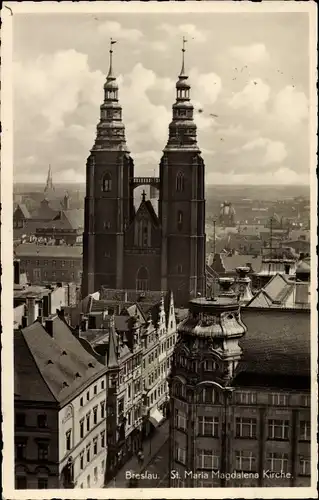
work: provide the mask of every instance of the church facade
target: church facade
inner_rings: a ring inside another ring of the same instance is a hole
[[[193,106],[190,101],[190,87],[184,64],[184,45],[182,51],[182,68],[176,84],[176,101],[172,106],[173,116],[169,128],[169,137],[160,162],[159,177],[135,177],[133,160],[127,147],[121,107],[119,103],[118,88],[112,65],[112,47],[111,43],[109,70],[104,88],[104,101],[100,107],[100,116],[95,143],[87,160],[87,186],[85,202],[85,226],[83,240],[83,297],[104,288],[121,289],[173,291],[176,305],[186,305],[190,297],[205,291],[205,200],[204,189],[205,167],[197,141],[197,130],[193,118]],[[159,191],[158,214],[144,193],[138,210],[134,206],[134,188],[146,185]]]

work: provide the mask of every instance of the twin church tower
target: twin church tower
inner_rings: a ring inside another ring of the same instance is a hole
[[[104,88],[104,101],[100,107],[100,116],[95,142],[87,161],[86,174],[85,223],[83,241],[83,297],[104,288],[136,290],[141,292],[152,291],[173,291],[176,305],[187,305],[189,298],[205,293],[205,198],[204,191],[205,167],[197,141],[197,132],[193,117],[194,108],[190,101],[190,88],[184,62],[186,40],[183,39],[182,68],[176,84],[176,102],[172,105],[173,115],[169,128],[169,137],[160,162],[159,177],[135,177],[133,160],[127,147],[121,107],[118,94],[119,90],[113,71],[112,59],[114,43],[111,39],[109,70]],[[139,208],[134,210],[134,188],[148,184],[159,191],[158,215],[144,193]]]

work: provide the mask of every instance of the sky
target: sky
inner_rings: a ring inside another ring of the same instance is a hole
[[[48,166],[52,165],[53,179],[57,182],[85,182],[86,160],[93,145],[103,96],[103,86],[108,68],[110,36],[119,42],[114,47],[114,69],[119,85],[119,98],[123,111],[127,143],[135,163],[135,175],[158,175],[158,164],[167,140],[175,94],[175,86],[181,66],[182,37],[187,36],[185,60],[191,86],[191,99],[195,109],[194,117],[198,130],[198,142],[206,164],[206,184],[308,184],[310,167],[309,150],[309,30],[307,13],[256,13],[141,14],[128,13],[76,14],[15,14],[13,24],[14,136],[14,182],[45,182]]]

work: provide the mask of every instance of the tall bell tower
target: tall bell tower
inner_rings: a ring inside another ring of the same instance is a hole
[[[104,88],[104,101],[100,107],[100,120],[97,126],[97,132],[95,142],[87,161],[86,176],[85,219],[83,241],[83,272],[82,295],[84,297],[101,289],[101,285],[111,288],[123,289],[124,247],[124,235],[125,229],[132,219],[134,211],[133,196],[133,191],[130,180],[134,175],[134,165],[126,144],[124,124],[122,122],[122,109],[119,103],[118,94],[118,86],[113,71],[113,46],[117,41],[110,39],[110,58],[109,69]]]
[[[162,231],[161,266],[161,290],[174,290],[175,304],[186,305],[190,297],[205,293],[205,196],[204,191],[205,169],[200,149],[197,144],[197,129],[193,117],[194,108],[190,101],[190,87],[185,67],[185,48],[186,40],[184,37],[182,52],[182,68],[176,84],[176,101],[173,105],[173,114],[172,121],[169,126],[169,136],[160,165],[160,180],[159,215]]]

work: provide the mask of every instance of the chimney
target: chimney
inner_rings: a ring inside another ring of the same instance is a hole
[[[14,284],[19,285],[20,283],[20,261],[19,259],[15,259],[14,262]]]
[[[220,288],[219,296],[222,297],[236,298],[236,293],[233,291],[232,286],[234,283],[234,279],[231,277],[221,277],[218,279],[218,283]]]
[[[21,326],[22,328],[26,328],[28,325],[28,320],[27,316],[22,316],[21,322]]]
[[[28,326],[35,322],[37,318],[36,311],[36,305],[35,298],[34,296],[30,296],[26,298],[27,314],[27,318]]]
[[[53,337],[53,319],[51,318],[47,319],[46,318],[45,325],[45,329],[50,336]]]
[[[88,328],[91,329],[96,329],[96,316],[90,315],[89,314],[88,323]]]

